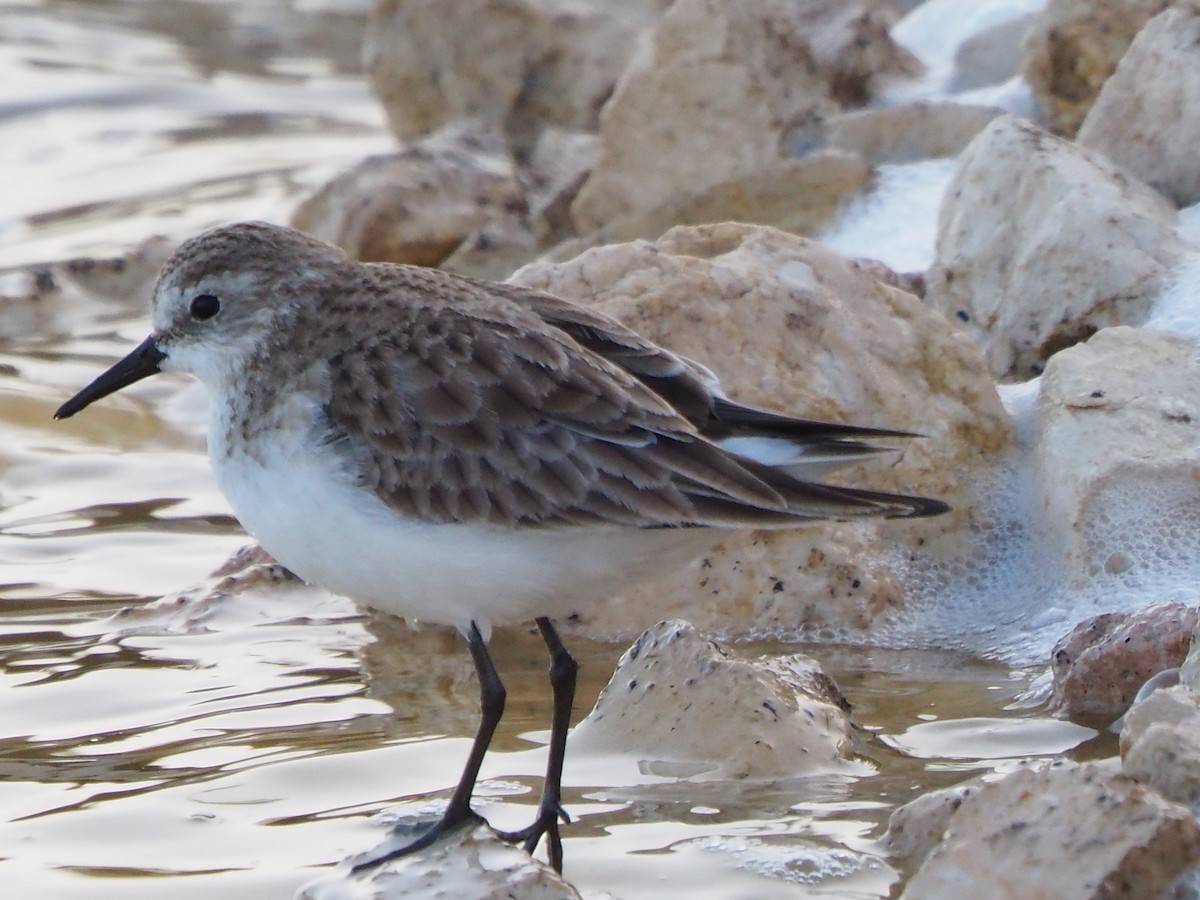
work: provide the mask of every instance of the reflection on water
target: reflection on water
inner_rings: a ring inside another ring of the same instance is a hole
[[[0,881],[14,894],[35,897],[285,897],[323,866],[377,841],[380,815],[425,814],[454,785],[474,726],[477,695],[467,654],[454,634],[361,617],[348,602],[298,585],[175,603],[173,592],[203,579],[245,541],[216,490],[203,455],[201,392],[164,377],[122,393],[66,424],[50,421],[56,405],[144,335],[147,274],[125,267],[0,272],[0,844]],[[121,253],[156,231],[177,237],[227,218],[282,217],[302,189],[347,162],[390,146],[380,113],[358,76],[358,42],[367,2],[47,2],[9,4],[0,18],[0,165],[6,179],[0,219],[0,267],[24,266],[86,252]],[[577,823],[566,830],[568,876],[586,889],[623,897],[706,897],[885,896],[897,875],[870,846],[894,805],[993,765],[1002,752],[983,734],[977,758],[947,757],[918,723],[981,717],[991,728],[1029,677],[947,655],[818,649],[856,707],[861,751],[878,775],[767,784],[689,784],[638,776],[634,762],[596,764],[569,756],[565,800]],[[520,629],[498,632],[493,652],[510,689],[509,711],[480,785],[481,811],[506,828],[526,824],[536,804],[550,707],[541,640]],[[623,648],[573,641],[584,670],[577,716],[587,711]],[[1064,738],[1024,732],[1020,752],[1053,753]],[[145,250],[146,273],[170,242]]]
[[[0,169],[6,173],[4,209],[0,212],[0,266],[81,254],[121,250],[156,231],[182,234],[227,218],[279,217],[302,185],[361,155],[387,148],[380,112],[359,76],[359,44],[367,2],[196,2],[192,0],[130,0],[126,2],[45,2],[6,6],[0,22]]]

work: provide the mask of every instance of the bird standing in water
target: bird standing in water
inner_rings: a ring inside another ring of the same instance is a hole
[[[150,337],[56,411],[59,420],[155,372],[188,372],[206,383],[211,399],[208,446],[214,472],[239,521],[276,559],[310,583],[400,617],[456,626],[468,643],[481,688],[481,721],[462,776],[441,818],[408,844],[361,865],[373,865],[427,846],[447,831],[480,819],[470,804],[479,769],[504,707],[505,693],[486,644],[492,625],[535,621],[549,651],[554,703],[547,773],[537,816],[528,828],[501,836],[532,851],[545,835],[550,862],[561,871],[561,777],[577,667],[551,622],[688,561],[738,528],[783,529],[822,519],[928,516],[948,508],[937,500],[823,485],[812,480],[831,468],[881,451],[871,440],[909,438],[908,433],[802,420],[737,404],[722,396],[712,372],[641,337],[609,317],[543,293],[406,265],[358,263],[336,248],[288,228],[244,222],[203,233],[179,246],[156,283]]]

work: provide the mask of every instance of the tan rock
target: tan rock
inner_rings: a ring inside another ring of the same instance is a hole
[[[1157,722],[1140,732],[1127,746],[1123,741],[1122,768],[1126,775],[1154,790],[1167,799],[1186,806],[1195,814],[1200,812],[1200,716],[1175,723]]]
[[[494,225],[513,242],[528,234],[526,199],[516,171],[499,134],[478,123],[460,123],[398,153],[371,157],[331,181],[296,209],[291,226],[342,247],[357,259],[438,266],[480,230]]]
[[[570,736],[572,754],[635,754],[641,770],[650,774],[703,779],[772,778],[865,771],[863,764],[853,763],[848,705],[834,684],[814,660],[803,655],[775,656],[754,662],[736,659],[685,621],[664,621],[643,633],[621,659],[611,679],[591,711]]]
[[[1099,151],[1170,198],[1179,206],[1187,206],[1200,201],[1200,166],[1196,166],[1196,147],[1200,145],[1200,10],[1173,8],[1156,15],[1135,38],[1112,76],[1106,81],[1077,135],[1079,143]]]
[[[880,81],[893,77],[918,75],[922,64],[908,51],[892,40],[889,30],[897,15],[888,4],[863,0],[798,0],[794,5],[807,43],[817,64],[829,85],[832,96],[842,105],[857,106],[865,104],[873,97]]]
[[[1052,130],[1060,134],[1074,135],[1104,83],[1114,71],[1134,37],[1149,20],[1171,4],[1171,0],[1049,0],[1042,12],[1036,16],[1027,31],[1022,51],[1021,71],[1032,87]]]
[[[1157,791],[1166,798],[1189,807],[1196,814],[1200,814],[1200,696],[1190,687],[1180,684],[1157,691],[1133,707],[1126,716],[1120,737],[1122,769],[1126,775]]]
[[[184,590],[165,595],[153,601],[122,608],[104,623],[106,629],[125,634],[146,630],[155,633],[171,632],[188,633],[210,628],[212,617],[230,608],[231,601],[245,594],[255,594],[260,598],[270,597],[273,601],[294,591],[315,592],[256,544],[250,544],[238,550],[206,579]],[[267,618],[260,608],[260,618]]]
[[[958,156],[984,127],[1004,111],[996,108],[948,102],[922,102],[903,106],[855,111],[829,117],[824,124],[824,135],[827,146],[856,153],[872,164],[901,163],[933,158]]]
[[[1200,695],[1186,685],[1179,684],[1156,691],[1132,707],[1124,718],[1120,738],[1121,754],[1125,755],[1135,742],[1140,740],[1142,735],[1152,727],[1160,724],[1169,726],[1182,725],[1195,721],[1200,722]]]
[[[519,220],[511,218],[505,220],[488,222],[467,236],[452,253],[441,261],[437,268],[471,277],[499,281],[509,276],[517,269],[539,255],[539,244],[536,236]]]
[[[797,234],[813,234],[828,223],[846,199],[862,190],[871,182],[872,170],[859,156],[838,152],[817,152],[801,158],[779,160],[761,169],[717,184],[699,193],[685,197],[630,219],[618,219],[612,227],[622,233],[619,239],[657,238],[674,225],[698,225],[728,221],[767,225]]]
[[[1008,115],[994,120],[968,145],[945,196],[939,217],[936,260],[927,278],[927,302],[950,319],[959,321],[981,346],[991,371],[999,378],[1024,379],[1038,373],[1052,353],[1085,339],[1103,326],[1138,323],[1146,317],[1166,274],[1188,251],[1175,232],[1175,211],[1159,194],[1122,174],[1102,156],[1051,136],[1025,120]]]
[[[153,287],[162,266],[175,247],[163,236],[151,236],[122,255],[108,258],[85,257],[0,272],[0,339],[10,340],[33,335],[43,337],[76,333],[92,324],[98,315],[110,315],[113,309],[141,309],[149,304]]]
[[[522,146],[530,146],[544,124],[595,130],[599,111],[628,62],[641,33],[652,25],[668,0],[456,0],[376,0],[363,41],[367,77],[385,109],[391,129],[403,142],[416,139],[462,117],[485,118]]]
[[[575,227],[570,212],[570,206],[593,167],[598,150],[598,138],[592,133],[549,128],[543,131],[523,172],[531,219],[540,230],[539,237],[549,246],[575,235]]]
[[[924,794],[895,810],[889,817],[887,831],[881,843],[888,854],[904,862],[907,867],[916,868],[943,838],[952,817],[966,800],[979,791],[982,782],[974,780]]]
[[[844,478],[885,490],[912,491],[945,498],[958,508],[954,515],[920,522],[824,524],[788,532],[747,534],[731,538],[697,562],[623,598],[582,612],[576,627],[597,635],[626,635],[653,618],[685,617],[710,631],[776,633],[813,628],[866,628],[886,609],[903,602],[903,590],[883,548],[931,542],[940,535],[957,548],[963,523],[972,519],[971,475],[1011,441],[1007,417],[972,342],[911,295],[877,281],[866,269],[813,242],[767,228],[728,224],[672,230],[657,242],[598,247],[565,264],[536,264],[519,271],[511,280],[584,304],[593,304],[646,336],[715,369],[731,398],[805,416],[920,431],[927,439],[906,442],[899,456],[844,471]]]
[[[391,861],[359,873],[350,871],[353,865],[398,843],[390,838],[374,851],[346,859],[335,870],[304,885],[296,894],[297,900],[389,900],[404,897],[444,897],[501,900],[516,898],[523,900],[581,900],[578,891],[550,868],[515,846],[503,842],[485,824],[450,834],[420,852]]]
[[[764,0],[751,4],[717,0],[675,0],[623,74],[600,119],[600,153],[594,171],[576,199],[572,212],[582,233],[593,230],[623,214],[651,208],[767,166],[790,155],[793,134],[819,114],[833,109],[825,84],[802,37],[798,11],[784,0]]]
[[[980,892],[995,900],[1096,900],[1100,898],[1156,897],[1200,858],[1200,827],[1187,809],[1164,800],[1128,778],[1093,764],[1077,765],[1063,761],[1039,769],[1023,768],[967,797],[951,818],[945,840],[930,852],[901,895],[905,899],[958,897]]]
[[[1103,330],[1087,342],[1056,354],[1048,364],[1041,385],[1035,439],[1035,463],[1046,541],[1054,541],[1064,572],[1077,583],[1101,573],[1112,575],[1130,571],[1139,579],[1150,579],[1173,559],[1195,559],[1200,531],[1200,370],[1195,363],[1195,345],[1189,340],[1159,331],[1122,327]]]
[[[1130,613],[1108,613],[1086,619],[1056,645],[1051,658],[1053,681],[1052,707],[1059,713],[1072,721],[1095,727],[1105,727],[1125,713],[1146,681],[1164,669],[1176,668],[1183,662],[1197,619],[1197,610],[1178,603],[1156,603]]]
[[[641,239],[654,240],[676,225],[695,225],[729,221],[767,225],[797,234],[812,235],[828,224],[847,199],[867,187],[871,180],[872,168],[858,156],[836,151],[822,151],[799,158],[776,161],[764,169],[722,182],[696,194],[670,200],[653,209],[625,214],[585,236],[567,241],[552,249],[543,259],[554,261],[567,261],[589,248]]]

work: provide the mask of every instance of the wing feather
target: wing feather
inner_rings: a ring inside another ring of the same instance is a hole
[[[326,409],[331,439],[346,447],[361,482],[398,512],[436,521],[551,526],[605,523],[643,526],[779,526],[809,518],[923,514],[930,509],[910,498],[812,485],[722,449],[704,431],[720,419],[728,435],[748,433],[760,417],[769,436],[791,438],[796,420],[742,407],[720,398],[709,370],[660,348],[601,314],[513,286],[485,286],[463,279],[456,295],[394,305],[395,318],[377,323],[355,347],[340,349],[329,361],[331,399]],[[816,434],[822,442],[892,433],[832,426]]]

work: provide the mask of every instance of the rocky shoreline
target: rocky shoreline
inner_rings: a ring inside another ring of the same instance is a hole
[[[578,631],[614,639],[640,615],[669,619],[639,638],[575,738],[575,753],[597,745],[657,760],[719,760],[724,777],[763,777],[828,765],[827,745],[851,765],[851,715],[790,670],[724,684],[713,693],[745,711],[817,703],[824,712],[816,734],[775,721],[804,751],[755,763],[731,745],[704,749],[715,698],[679,721],[677,686],[715,677],[709,651],[683,652],[676,663],[637,657],[700,629],[727,635],[799,634],[844,637],[866,633],[909,601],[897,555],[940,569],[949,595],[980,537],[1002,526],[985,488],[1016,455],[1030,468],[1029,527],[1052,543],[1050,583],[1070,586],[1169,566],[1195,549],[1200,515],[1200,374],[1194,337],[1147,328],[1169,283],[1196,260],[1196,245],[1179,230],[1177,210],[1200,200],[1194,124],[1200,120],[1200,10],[1188,4],[1056,2],[978,33],[959,48],[946,96],[902,105],[888,100],[921,75],[922,63],[890,35],[899,11],[885,3],[724,3],[713,0],[570,4],[470,4],[473,28],[437,30],[429,3],[378,3],[367,47],[370,77],[404,150],[347,173],[302,207],[293,223],[373,258],[420,262],[489,278],[516,268],[512,281],[598,307],[652,338],[714,367],[732,395],[749,402],[923,433],[894,460],[848,477],[947,498],[956,512],[929,523],[840,526],[730,541],[689,570],[572,621]],[[1193,769],[1200,755],[1200,704],[1187,644],[1195,625],[1195,604],[1137,605],[1083,622],[1053,650],[1053,704],[1062,716],[1106,727],[1124,715],[1121,763],[1044,763],[926,797],[895,812],[884,844],[911,874],[903,897],[951,897],[967,884],[989,896],[1056,897],[1187,896],[1200,847]],[[846,202],[871,187],[881,165],[956,157],[940,209],[933,263],[926,272],[894,272],[880,263],[842,257],[819,242]],[[1005,408],[997,385],[1038,380],[1036,404],[1016,419]],[[1183,665],[1181,682],[1128,707],[1146,679]],[[1025,87],[994,92],[997,105],[965,101],[964,93],[1008,82]],[[782,697],[762,701],[763,678],[782,678]]]

